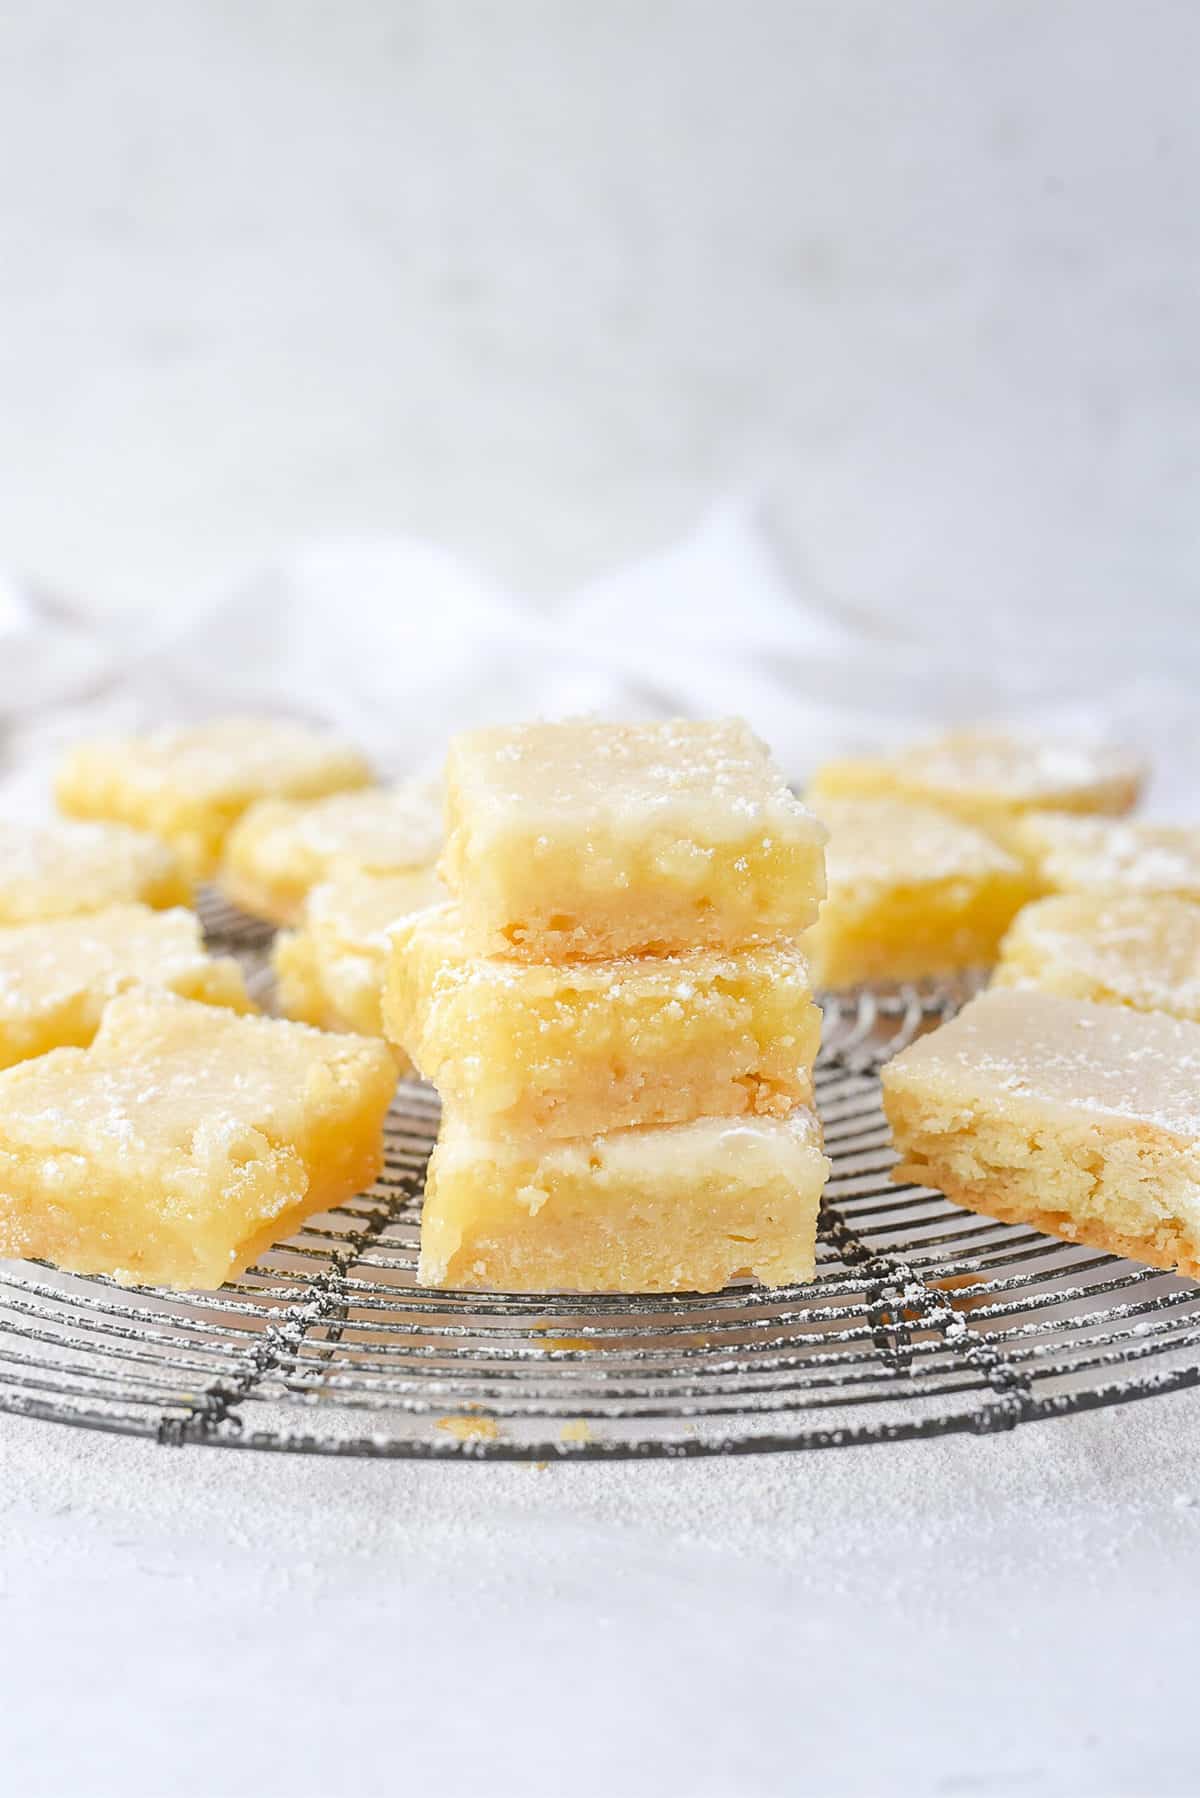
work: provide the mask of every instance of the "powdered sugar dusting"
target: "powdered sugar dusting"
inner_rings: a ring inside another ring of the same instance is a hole
[[[267,878],[276,867],[286,870],[298,862],[307,874],[315,861],[325,872],[342,863],[369,872],[389,872],[427,865],[436,858],[442,842],[441,795],[426,782],[411,782],[388,788],[355,790],[307,802],[265,802],[249,811],[231,840],[230,855],[239,855],[252,868],[260,866]]]
[[[1118,746],[1064,741],[982,729],[952,732],[932,742],[914,745],[896,754],[896,766],[935,789],[966,794],[988,795],[1025,805],[1049,805],[1112,783],[1138,784],[1145,774],[1142,759]]]
[[[1157,1128],[1188,1143],[1200,1142],[1200,1025],[1159,1014],[1147,1014],[1041,992],[994,990],[969,1003],[955,1019],[909,1047],[888,1066],[887,1081],[900,1087],[912,1079],[928,1090],[931,1082],[943,1086],[947,1102],[976,1093],[1019,1096],[1054,1110],[1083,1111]]]
[[[184,886],[173,851],[150,834],[121,824],[67,821],[36,825],[0,821],[0,923],[16,923],[81,913],[124,901],[157,898],[164,892],[175,901],[183,897]]]
[[[826,857],[831,900],[848,890],[860,895],[864,888],[916,887],[952,879],[975,879],[997,873],[1016,876],[1020,870],[1018,862],[982,831],[930,806],[889,799],[827,799],[817,802],[817,812],[831,833]]]
[[[1162,896],[1103,895],[1061,894],[1024,908],[1008,934],[996,978],[999,985],[1032,987],[1129,1005],[1139,1010],[1165,1012],[1200,1022],[1200,906],[1188,900]]]
[[[1135,821],[1073,818],[1062,814],[1027,819],[1020,827],[1021,844],[1034,856],[1042,876],[1052,888],[1070,892],[1173,894],[1200,900],[1200,827],[1144,824]]]
[[[366,778],[366,764],[359,753],[326,733],[288,720],[248,717],[223,719],[184,728],[162,728],[139,737],[85,745],[77,752],[80,765],[94,767],[142,792],[185,793],[194,798],[243,796],[250,798],[275,792],[302,791],[315,780],[319,791],[332,784],[357,784]]]

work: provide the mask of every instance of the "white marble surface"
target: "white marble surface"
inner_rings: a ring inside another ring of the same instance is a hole
[[[509,585],[543,597],[678,531],[729,488],[761,489],[788,554],[834,608],[967,637],[981,656],[1186,678],[1200,663],[1195,592],[1200,501],[1196,7],[1101,0],[839,0],[609,0],[189,4],[12,0],[0,22],[0,564],[30,570],[101,609],[165,608],[298,538],[405,529],[460,548]],[[1184,1792],[1195,1789],[1194,1588],[1200,1569],[1200,1404],[1186,1396],[994,1439],[725,1466],[517,1469],[328,1465],[166,1451],[0,1418],[0,1748],[15,1792],[100,1798],[351,1793],[392,1784],[445,1793]]]

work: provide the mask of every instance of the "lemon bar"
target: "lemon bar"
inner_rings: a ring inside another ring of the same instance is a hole
[[[479,957],[470,950],[457,906],[443,904],[403,921],[392,933],[384,1007],[384,1026],[449,1105],[491,1132],[573,1137],[616,1128],[749,1113],[782,1115],[812,1098],[811,1068],[820,1042],[820,1014],[812,999],[804,955],[789,942],[734,951],[698,949],[661,957],[623,957],[602,961],[542,964]]]
[[[955,1019],[900,1053],[883,1071],[884,1102],[901,1160],[894,1177],[938,1188],[956,1202],[1001,1220],[1020,1222],[1094,1248],[1200,1277],[1200,1024],[1044,992],[990,991],[964,1008]]]
[[[212,874],[231,828],[253,802],[270,797],[309,799],[368,784],[371,772],[361,753],[332,736],[296,723],[267,719],[234,718],[178,729],[162,729],[142,736],[80,745],[68,754],[60,768],[55,791],[60,809],[71,816],[118,820],[149,830],[174,845],[188,870],[198,879]]]
[[[996,987],[1040,989],[1100,1003],[1125,1005],[1141,1011],[1161,1011],[1200,1023],[1200,904],[1170,897],[1123,895],[1066,894],[1045,898],[1021,911],[1006,936],[991,984]]]
[[[447,839],[442,873],[461,906],[464,927],[477,951],[539,961],[669,952],[696,945],[735,947],[794,935],[813,921],[824,890],[823,829],[788,790],[764,747],[739,720],[711,723],[678,722],[654,725],[548,724],[486,730],[459,737],[452,744],[447,769]]]
[[[204,952],[197,917],[186,910],[154,911],[139,905],[126,905],[76,918],[0,928],[0,1069],[61,1046],[85,1046],[92,1041],[109,998],[134,985],[156,986],[186,997],[244,1012],[253,1011],[238,963],[231,958],[212,958]]]
[[[936,808],[884,799],[823,800],[820,813],[831,834],[827,851],[828,893],[818,922],[803,940],[817,986],[837,988],[875,981],[902,980],[992,963],[1003,934],[1017,911],[1036,891],[1024,864],[977,828]]]
[[[395,1086],[395,1068],[384,1044],[269,1018],[243,1017],[205,1004],[143,990],[111,1000],[91,1047],[58,1049],[0,1073],[0,1255],[43,1258],[77,1273],[110,1275],[125,1284],[156,1284],[187,1289],[217,1288],[310,1214],[336,1206],[371,1183],[383,1163],[382,1123]]]
[[[0,821],[0,925],[20,924],[94,912],[120,903],[139,902],[159,909],[189,903],[193,892],[172,849],[150,834],[121,825],[65,822],[36,825]]]
[[[342,874],[312,890],[307,899],[302,927],[277,936],[273,951],[273,964],[281,1008],[287,1016],[333,1030],[349,1030],[372,1036],[383,1036],[382,1000],[390,926],[444,896],[444,888],[432,867],[392,875]]]
[[[822,816],[824,800],[886,797],[936,805],[980,826],[1002,829],[1014,818],[1030,810],[1047,809],[1079,813],[1123,814],[1137,802],[1146,773],[1139,758],[1116,746],[1069,743],[991,730],[961,730],[884,755],[834,760],[816,771],[806,797]]]
[[[226,897],[245,911],[286,926],[298,921],[308,892],[336,873],[390,874],[431,865],[438,858],[443,838],[441,790],[419,780],[395,786],[335,794],[310,803],[270,799],[251,806],[232,831],[225,846],[218,882]]]
[[[568,1141],[490,1137],[450,1114],[431,1160],[424,1203],[419,1277],[423,1285],[525,1292],[598,1292],[715,1291],[747,1272],[766,1286],[808,1280],[813,1275],[817,1211],[830,1164],[823,1155],[819,1125],[809,1109],[796,1109],[786,1117],[705,1118],[686,1123],[618,1131]]]
[[[1200,827],[1092,819],[1047,813],[1022,819],[1016,829],[1015,844],[1035,868],[1044,888],[1057,892],[1172,895],[1200,901]]]

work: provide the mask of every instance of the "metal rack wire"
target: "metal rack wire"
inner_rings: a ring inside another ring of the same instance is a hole
[[[828,1001],[816,1090],[834,1170],[822,1211],[816,1280],[769,1293],[746,1284],[712,1296],[541,1298],[428,1291],[415,1284],[422,1170],[437,1126],[437,1097],[416,1083],[402,1083],[387,1126],[387,1167],[375,1187],[333,1213],[317,1217],[217,1295],[125,1289],[28,1263],[0,1263],[0,1410],[182,1444],[349,1455],[536,1460],[712,1455],[830,1447],[999,1429],[1200,1384],[1200,1288],[1163,1274],[963,1211],[927,1188],[895,1186],[877,1076],[881,1059],[961,1002],[962,990],[906,989]],[[210,906],[207,927],[266,981],[263,931]]]

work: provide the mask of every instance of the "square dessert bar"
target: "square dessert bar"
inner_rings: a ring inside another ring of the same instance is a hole
[[[20,924],[88,913],[126,902],[140,902],[156,908],[190,904],[193,890],[172,849],[148,833],[118,825],[61,822],[43,825],[0,822],[0,925]]]
[[[338,873],[387,875],[433,864],[440,853],[443,836],[441,783],[415,780],[395,786],[335,794],[316,801],[265,800],[250,807],[230,834],[223,857],[218,883],[227,897],[242,909],[280,924],[296,923],[309,890]]]
[[[1160,1011],[1200,1023],[1200,903],[1168,897],[1082,893],[1051,896],[1023,909],[1006,935],[992,982],[993,987],[1039,989],[1095,1002],[1123,1005],[1142,1011]]]
[[[808,967],[796,945],[784,943],[733,951],[693,949],[666,956],[550,964],[478,957],[470,948],[457,906],[444,905],[413,916],[393,929],[384,1006],[385,1028],[454,1109],[490,1132],[570,1137],[623,1127],[745,1113],[784,1114],[812,1097],[811,1069],[820,1042],[820,1013],[811,1000]]]
[[[395,1086],[395,1066],[384,1044],[267,1018],[246,1017],[170,995],[138,991],[112,1000],[90,1048],[61,1048],[0,1073],[0,1255],[43,1258],[74,1272],[110,1275],[125,1284],[157,1284],[186,1289],[217,1288],[310,1214],[336,1206],[371,1183],[383,1163],[382,1123]]]
[[[0,927],[0,1068],[62,1046],[86,1046],[95,1037],[107,1001],[131,986],[148,985],[242,1012],[253,1011],[238,963],[231,958],[212,958],[204,952],[197,917],[184,909],[156,912],[140,905],[124,905],[84,916],[22,926]]]
[[[382,998],[391,926],[443,897],[445,890],[432,867],[396,874],[344,873],[313,889],[307,900],[300,929],[277,936],[272,957],[281,1007],[286,1015],[327,1029],[356,1031],[368,1036],[383,1036]]]
[[[255,801],[271,797],[309,799],[369,784],[370,768],[359,752],[330,735],[295,723],[266,719],[228,719],[181,729],[163,729],[142,736],[80,745],[68,754],[60,769],[55,790],[61,810],[77,817],[117,820],[147,829],[173,845],[194,878],[205,877],[215,871],[225,839],[240,816]]]
[[[813,921],[824,890],[823,829],[788,790],[763,746],[740,721],[646,725],[552,724],[493,729],[460,736],[451,745],[447,771],[447,840],[442,873],[461,906],[464,930],[476,951],[538,961],[609,957],[632,952],[663,953],[698,945],[734,947],[795,935]]]
[[[1126,813],[1137,802],[1146,772],[1141,760],[1120,748],[1042,740],[995,730],[961,730],[884,755],[829,762],[815,774],[806,798],[820,812],[828,799],[888,797],[936,805],[982,826],[1002,829],[1012,818],[1033,809],[1110,814]]]
[[[1074,893],[1172,895],[1200,901],[1200,827],[1163,825],[1093,819],[1048,813],[1022,819],[1015,829],[1014,844],[1035,869],[1045,890]]]
[[[830,832],[827,859],[828,894],[817,923],[802,939],[818,986],[837,988],[883,980],[902,980],[992,963],[1003,934],[1019,908],[1034,895],[1035,887],[1023,864],[982,831],[936,808],[884,799],[822,800],[821,815]]]
[[[938,1188],[957,1203],[995,1218],[1022,1223],[1101,1250],[1200,1277],[1200,1024],[1041,992],[992,991],[969,1004],[954,1020],[908,1047],[883,1069],[884,1102],[900,1157],[894,1178]]]
[[[450,1115],[431,1159],[423,1213],[419,1278],[426,1286],[528,1292],[622,1292],[717,1291],[745,1272],[766,1285],[782,1285],[813,1277],[818,1202],[829,1171],[816,1118],[805,1108],[783,1117],[705,1118],[682,1124],[617,1131],[571,1141],[490,1137]]]

